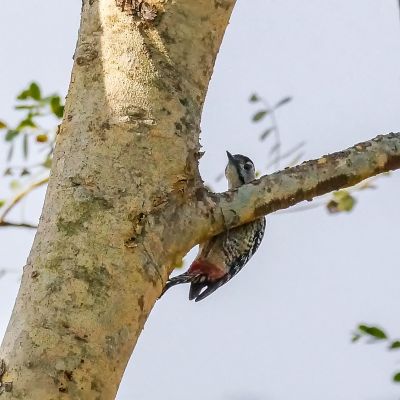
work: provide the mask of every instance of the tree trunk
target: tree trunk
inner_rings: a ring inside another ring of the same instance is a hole
[[[25,268],[19,293],[0,353],[0,394],[6,399],[52,400],[57,399],[106,400],[114,398],[129,358],[149,313],[173,267],[193,245],[228,228],[250,221],[260,216],[334,190],[354,184],[370,176],[400,167],[400,133],[382,136],[349,149],[263,178],[230,192],[217,195],[206,192],[198,172],[200,116],[213,65],[235,0],[161,0],[149,2],[132,0],[85,0],[82,9],[82,20],[64,119],[58,135],[52,171],[42,216],[32,249]]]
[[[5,399],[113,399],[136,341],[172,267],[187,251],[189,245],[173,227],[180,208],[202,183],[198,172],[200,116],[214,62],[235,0],[180,0],[174,1],[84,0],[81,24],[64,119],[58,134],[51,177],[39,226],[24,272],[19,293],[0,353],[6,367],[0,392]]]

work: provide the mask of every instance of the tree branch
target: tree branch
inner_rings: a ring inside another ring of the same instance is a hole
[[[16,223],[5,221],[0,221],[0,227],[5,227],[24,228],[37,229],[37,225],[35,225],[27,223]]]
[[[8,205],[0,216],[0,227],[8,226],[33,228],[37,228],[38,227],[33,225],[27,224],[16,224],[5,222],[5,218],[12,209],[26,196],[35,189],[45,184],[49,181],[49,176],[43,178],[38,181],[33,183],[26,188],[15,196],[11,201],[9,205]]]
[[[305,200],[310,201],[315,197],[356,184],[367,178],[386,172],[400,168],[400,133],[390,133],[356,145],[346,150],[324,156],[318,159],[305,162],[300,165],[262,177],[240,188],[216,195],[200,188],[197,194],[196,215],[192,215],[191,221],[185,227],[188,235],[192,234],[198,243],[229,228],[244,224],[262,216],[294,205]],[[184,220],[180,223],[186,224]]]

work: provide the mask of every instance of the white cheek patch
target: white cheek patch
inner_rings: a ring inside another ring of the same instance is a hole
[[[250,162],[246,162],[244,165],[244,169],[248,171],[254,170],[254,165]]]

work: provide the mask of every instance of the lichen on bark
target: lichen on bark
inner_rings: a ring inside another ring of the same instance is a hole
[[[197,166],[199,149],[200,115],[217,52],[233,6],[214,8],[213,0],[179,1],[139,1],[91,0],[83,2],[81,24],[64,119],[58,134],[52,171],[39,228],[23,276],[17,300],[0,352],[7,365],[3,381],[13,381],[13,391],[2,394],[7,399],[114,399],[125,367],[148,315],[173,264],[184,250],[179,232],[170,233],[182,205],[202,183]],[[176,239],[166,241],[165,236]]]

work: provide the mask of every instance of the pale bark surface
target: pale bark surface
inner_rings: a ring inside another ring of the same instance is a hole
[[[345,150],[320,157],[319,159],[304,162],[300,165],[283,170],[256,180],[229,192],[219,194],[211,193],[205,189],[198,189],[196,203],[188,205],[191,217],[188,226],[177,226],[186,232],[186,237],[192,238],[194,244],[198,243],[225,230],[251,221],[262,216],[294,205],[302,201],[310,201],[314,198],[336,190],[352,186],[370,177],[400,168],[400,133],[391,133],[386,135],[380,135],[371,140],[357,144]],[[185,220],[180,220],[184,225]]]
[[[84,0],[82,20],[65,115],[57,140],[53,168],[39,227],[24,273],[16,304],[0,352],[0,358],[5,360],[5,372],[0,371],[0,382],[11,382],[0,388],[0,395],[6,399],[114,399],[126,365],[147,317],[175,263],[196,243],[227,228],[324,193],[354,184],[365,178],[400,166],[400,134],[381,137],[343,152],[321,158],[261,179],[240,189],[218,195],[206,191],[198,174],[200,114],[214,63],[234,2],[225,0],[189,0],[140,2],[129,0]]]
[[[113,0],[85,0],[70,87],[67,99],[64,119],[58,135],[53,167],[42,216],[32,249],[24,270],[20,291],[0,352],[7,366],[2,381],[12,383],[12,390],[0,394],[6,399],[44,400],[49,399],[113,399],[138,336],[172,266],[183,254],[180,235],[173,235],[173,223],[192,189],[201,183],[197,167],[201,111],[214,63],[234,2],[223,0],[148,1],[158,11],[154,21],[127,13]],[[163,239],[167,234],[170,238],[167,248]]]

